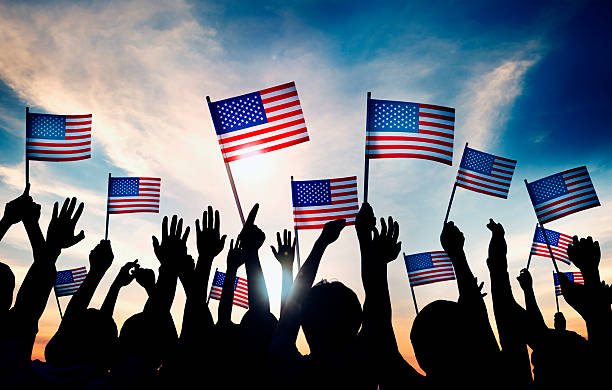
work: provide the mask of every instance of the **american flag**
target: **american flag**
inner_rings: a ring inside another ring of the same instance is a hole
[[[581,167],[564,171],[527,184],[527,188],[538,219],[542,223],[549,222],[591,207],[601,206],[586,167]]]
[[[482,152],[469,148],[466,145],[457,176],[457,185],[464,188],[477,192],[506,199],[508,194],[512,178],[517,161]]]
[[[546,233],[546,237],[548,240],[555,259],[565,263],[569,265],[571,262],[567,253],[568,245],[572,243],[572,237],[568,235],[547,229],[544,229]],[[531,249],[531,254],[533,255],[551,258],[542,229],[537,225],[535,232]]]
[[[79,288],[85,279],[87,275],[86,267],[81,267],[79,268],[72,269],[61,271],[57,271],[56,277],[56,281],[54,287],[56,296],[62,296],[71,295],[75,293]]]
[[[346,219],[346,225],[353,225],[359,208],[357,190],[357,176],[319,180],[297,181],[292,181],[292,185],[294,216],[294,224],[296,229],[318,229],[323,227],[327,222],[339,219]]]
[[[30,113],[27,118],[26,133],[26,158],[30,160],[49,161],[71,161],[87,159],[91,158],[91,138],[92,114],[78,115],[58,115]]]
[[[441,106],[419,103],[370,99],[366,141],[366,157],[371,159],[378,158],[415,158],[426,159],[452,165],[455,113],[455,109]]]
[[[233,304],[247,309],[249,308],[248,301],[248,287],[247,280],[236,276],[234,286],[234,293]],[[226,274],[217,270],[216,270],[209,297],[218,300],[222,299],[221,298],[224,280]]]
[[[248,157],[277,150],[308,141],[309,137],[294,81],[285,84],[223,100],[210,103],[211,113],[225,163]]]
[[[108,196],[108,214],[135,213],[147,212],[154,213],[159,213],[160,193],[160,189],[161,179],[150,177],[110,177]]]
[[[408,275],[411,286],[418,286],[442,281],[455,280],[454,268],[448,255],[443,251],[434,251],[408,255],[403,254],[408,273]]]
[[[564,272],[564,273],[568,278],[571,282],[577,283],[580,284],[584,284],[583,276],[582,276],[581,272]],[[555,292],[557,296],[562,295],[562,291],[558,277],[557,273],[553,273],[554,282],[555,288]]]

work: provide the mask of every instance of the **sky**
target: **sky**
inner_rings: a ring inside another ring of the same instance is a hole
[[[475,276],[491,290],[485,260],[489,234],[485,226],[490,217],[502,223],[507,231],[509,270],[515,297],[522,304],[522,293],[514,277],[526,264],[536,220],[523,180],[530,181],[586,164],[602,205],[552,222],[547,227],[570,235],[592,235],[602,246],[601,278],[612,281],[612,167],[609,156],[612,141],[606,112],[612,107],[610,64],[612,28],[608,22],[612,14],[609,2],[544,2],[476,1],[414,2],[307,1],[216,2],[113,0],[104,2],[0,2],[0,198],[4,203],[17,196],[24,188],[25,105],[35,112],[62,114],[93,113],[92,159],[76,163],[30,163],[32,195],[43,206],[41,225],[45,231],[54,202],[73,195],[87,204],[79,224],[87,238],[63,253],[57,264],[58,270],[88,265],[88,253],[104,235],[107,175],[162,177],[161,214],[111,215],[109,229],[115,260],[94,296],[92,307],[99,307],[120,266],[134,259],[155,270],[159,267],[152,250],[151,235],[159,235],[162,216],[177,213],[192,225],[208,204],[220,210],[222,232],[233,238],[239,233],[240,222],[204,97],[223,99],[295,80],[311,141],[286,149],[234,162],[230,164],[245,213],[256,202],[261,203],[257,223],[268,236],[260,254],[274,314],[279,314],[281,272],[268,246],[275,244],[275,232],[292,227],[290,176],[303,180],[357,175],[361,192],[363,177],[366,92],[372,92],[372,98],[429,103],[457,108],[453,167],[430,161],[411,159],[373,160],[370,165],[369,200],[378,216],[392,215],[400,224],[402,251],[407,254],[440,250],[439,234],[465,141],[473,148],[519,161],[507,201],[458,188],[449,217],[465,232],[467,257]],[[326,253],[316,278],[342,281],[364,299],[355,229],[348,227]],[[399,258],[388,266],[395,332],[402,355],[417,368],[409,336],[415,313],[404,262]],[[16,225],[0,243],[0,259],[12,267],[19,286],[32,260],[24,228]],[[538,300],[547,323],[552,326],[555,303],[550,261],[534,257],[531,268]],[[118,325],[143,308],[146,295],[135,282],[121,291],[115,314]],[[41,321],[33,357],[43,358],[44,345],[57,329],[59,316],[53,293]],[[438,299],[457,299],[456,282],[450,281],[414,288],[419,307]],[[568,319],[568,327],[586,336],[584,321],[560,298],[560,307]],[[319,232],[300,232],[300,252],[305,259]],[[180,328],[184,295],[179,287],[171,313]],[[224,271],[227,247],[212,266]],[[232,320],[239,321],[245,310],[235,307]],[[197,255],[193,233],[189,240],[190,254]],[[494,320],[489,293],[486,299],[493,326]],[[308,352],[304,338],[299,339],[300,350]],[[209,303],[216,318],[217,301]],[[577,270],[560,263],[563,271]],[[68,298],[59,298],[64,309]]]

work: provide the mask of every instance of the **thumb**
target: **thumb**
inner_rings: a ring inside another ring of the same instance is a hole
[[[71,244],[71,246],[76,244],[81,241],[85,238],[85,234],[83,230],[81,230],[77,236],[73,237]]]
[[[278,254],[274,246],[271,246],[271,249],[275,257],[277,257]]]

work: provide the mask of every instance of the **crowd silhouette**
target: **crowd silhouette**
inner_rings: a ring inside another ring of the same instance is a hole
[[[80,242],[86,235],[76,227],[84,207],[76,198],[66,199],[61,207],[56,202],[45,236],[39,225],[41,207],[30,198],[28,185],[22,195],[7,203],[0,224],[0,241],[12,225],[22,222],[31,244],[33,260],[14,300],[15,277],[9,266],[0,262],[0,387],[6,389],[144,389],[162,388],[257,389],[417,389],[462,388],[554,389],[592,388],[605,386],[612,344],[612,289],[599,278],[600,247],[596,240],[575,237],[568,249],[569,258],[583,273],[584,285],[571,282],[562,272],[559,276],[564,299],[585,319],[588,338],[566,329],[565,317],[559,311],[554,317],[554,329],[548,328],[538,306],[530,272],[523,269],[517,278],[524,295],[524,308],[516,301],[511,288],[504,228],[491,219],[487,225],[491,235],[486,262],[489,270],[491,299],[499,342],[490,323],[482,283],[474,277],[464,251],[464,235],[452,221],[445,224],[439,240],[452,261],[460,293],[457,301],[437,300],[424,307],[416,316],[409,336],[423,376],[400,355],[392,323],[392,310],[386,267],[400,254],[399,225],[392,217],[377,219],[370,204],[363,203],[355,222],[361,257],[361,277],[366,296],[362,305],[354,291],[339,281],[316,281],[318,269],[327,248],[337,240],[346,223],[343,219],[327,222],[294,279],[295,239],[288,230],[277,234],[277,246],[271,248],[282,272],[282,297],[280,319],[271,314],[267,288],[259,258],[266,235],[255,223],[259,205],[254,205],[238,237],[230,240],[226,271],[216,324],[207,304],[207,291],[213,259],[223,251],[227,237],[221,234],[219,212],[209,206],[196,223],[197,260],[186,251],[191,227],[177,216],[163,218],[161,236],[153,236],[152,245],[159,264],[158,274],[134,261],[123,264],[99,309],[88,307],[99,284],[115,259],[110,241],[102,240],[89,254],[89,274],[71,298],[58,329],[45,347],[45,362],[31,359],[39,322],[56,279],[56,263],[63,250]],[[142,310],[128,318],[119,330],[112,316],[121,288],[135,281],[145,290],[148,298]],[[237,325],[231,321],[236,273],[244,264],[247,276],[249,309]],[[170,312],[179,280],[186,297],[182,324],[179,335]],[[299,352],[295,343],[301,326],[311,352],[306,357]]]

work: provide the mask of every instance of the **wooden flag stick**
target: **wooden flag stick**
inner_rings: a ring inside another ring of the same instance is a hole
[[[370,113],[370,106],[371,92],[367,92],[366,118],[366,135],[364,155],[365,164],[364,169],[364,202],[368,202],[368,193],[369,171],[369,158],[367,154],[367,142],[368,142],[367,138],[369,135]]]
[[[26,185],[29,184],[29,159],[27,155],[27,141],[29,126],[30,120],[29,107],[26,107],[26,131],[25,152],[25,177]]]
[[[536,218],[538,219],[538,223],[541,229],[548,249],[553,263],[554,268],[557,273],[559,273],[559,270],[552,250],[548,239],[546,231],[536,212]],[[524,179],[524,181],[530,197],[530,199],[533,199],[526,179]],[[535,213],[535,209],[534,207],[534,211]]]
[[[105,240],[108,240],[108,236],[109,218],[109,199],[111,184],[111,173],[109,173],[107,187],[107,205],[106,212],[105,231]]]
[[[235,201],[239,214],[242,223],[244,226],[245,220],[244,215],[238,195],[229,163],[225,161],[225,155],[222,148],[221,152],[224,159],[226,170],[228,177],[232,190]],[[219,129],[218,126],[216,116],[213,111],[212,106],[211,100],[209,96],[206,96],[206,99],[213,122],[214,127],[217,133]]]
[[[61,320],[63,320],[63,315],[59,300],[56,292],[54,287],[54,294],[56,298],[57,305],[59,310]]]
[[[300,259],[299,242],[298,229],[295,223],[295,213],[294,198],[293,183],[294,179],[292,175],[291,178],[291,183],[292,201],[292,205],[294,213],[293,217],[294,223],[294,231],[296,244],[297,266],[297,271],[298,273],[301,267]]]
[[[454,185],[452,190],[451,195],[447,209],[444,222],[444,224],[445,226],[448,221],[448,219],[452,204],[457,186],[457,180],[455,177]],[[463,154],[465,155],[465,150],[467,149],[468,145],[468,143],[466,142]]]

